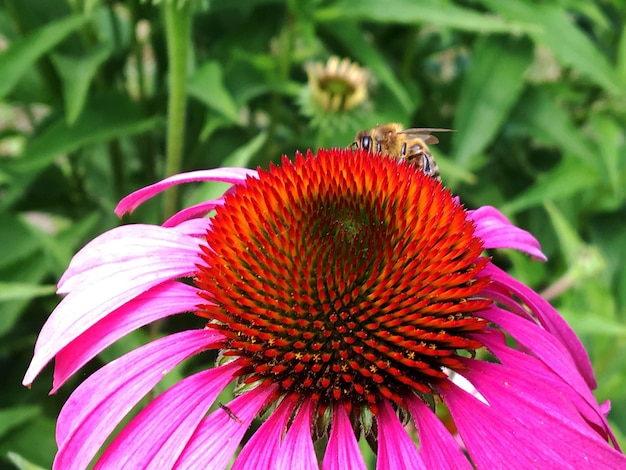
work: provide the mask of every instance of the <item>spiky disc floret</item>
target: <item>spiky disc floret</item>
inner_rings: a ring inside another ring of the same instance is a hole
[[[462,207],[442,185],[407,163],[358,151],[334,149],[304,156],[299,153],[294,163],[284,157],[280,167],[273,166],[226,197],[225,205],[219,208],[209,230],[196,282],[207,302],[200,313],[210,319],[209,327],[219,329],[228,339],[223,346],[227,354],[240,357],[249,381],[264,379],[278,384],[283,392],[311,396],[322,404],[338,400],[350,405],[375,407],[383,397],[403,406],[406,393],[431,393],[433,384],[447,378],[442,368],[463,369],[457,352],[482,347],[470,334],[485,327],[485,322],[473,315],[491,302],[479,297],[489,278],[477,276],[489,260],[481,256],[482,244]]]

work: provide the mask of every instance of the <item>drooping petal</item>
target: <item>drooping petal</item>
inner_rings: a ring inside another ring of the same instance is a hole
[[[60,283],[62,292],[71,291],[58,305],[42,328],[36,344],[34,356],[24,379],[24,384],[30,384],[41,370],[57,353],[98,322],[115,310],[126,304],[154,286],[169,280],[193,274],[200,249],[196,239],[160,227],[135,225],[115,228],[92,241],[75,256]]]
[[[461,450],[455,439],[445,427],[439,418],[415,395],[408,395],[407,400],[412,417],[416,425],[418,433],[420,445],[420,454],[423,459],[425,467],[431,469],[440,467],[445,463],[446,468],[453,468],[459,470],[467,469],[470,470],[473,468]]]
[[[217,409],[202,421],[189,441],[175,466],[177,470],[213,469],[217,470],[225,468],[232,458],[241,440],[252,421],[264,405],[266,400],[276,389],[275,385],[259,386],[241,395],[227,404],[229,414],[222,408]]]
[[[134,192],[122,199],[115,209],[115,213],[120,216],[135,209],[141,204],[152,197],[174,185],[192,182],[211,181],[217,181],[234,184],[238,184],[244,182],[247,176],[256,177],[257,173],[255,170],[240,168],[226,168],[194,171],[171,176],[163,180]]]
[[[449,409],[474,465],[478,468],[509,468],[513,461],[518,468],[579,468],[607,469],[624,468],[626,461],[624,456],[607,445],[583,420],[555,386],[559,381],[545,382],[536,378],[525,369],[519,370],[483,361],[466,359],[468,371],[467,377],[487,400],[488,406],[449,382],[438,390]]]
[[[161,225],[165,227],[173,227],[178,225],[183,222],[193,218],[197,218],[205,216],[217,207],[223,205],[224,201],[224,198],[219,198],[217,199],[203,202],[181,210],[175,214]]]
[[[535,325],[533,346],[532,350],[538,359],[516,350],[509,348],[503,341],[494,341],[489,332],[475,335],[496,356],[501,363],[516,370],[533,370],[534,379],[547,383],[555,380],[554,373],[561,379],[554,386],[553,393],[557,393],[557,388],[561,390],[560,393],[568,397],[570,403],[575,407],[576,411],[584,417],[586,424],[591,423],[601,434],[605,438],[610,438],[616,448],[619,448],[615,437],[600,407],[589,389],[575,367],[561,344],[553,340],[550,335]],[[520,334],[520,330],[529,326],[520,325],[519,322],[530,323],[508,313],[509,318],[503,321],[511,328],[510,334],[514,337]],[[543,365],[549,367],[549,371],[543,373]],[[506,317],[508,312],[501,312],[501,316]],[[558,358],[553,359],[550,354],[556,354]],[[542,364],[538,363],[539,359],[545,359]]]
[[[468,217],[474,221],[476,225],[475,235],[483,240],[485,248],[508,248],[522,251],[539,260],[546,261],[547,259],[541,251],[538,241],[528,232],[513,225],[503,214],[493,207],[489,206],[483,206],[476,210],[467,211]]]
[[[322,466],[322,470],[341,470],[345,469],[364,470],[367,468],[360,450],[347,412],[342,404],[337,404],[333,407],[332,426]]]
[[[197,289],[188,285],[173,281],[167,281],[150,289],[111,313],[102,320],[86,330],[57,354],[55,360],[53,387],[51,393],[55,393],[62,384],[72,375],[94,357],[108,346],[130,332],[159,319],[178,313],[195,310],[198,300]]]
[[[223,366],[203,371],[182,380],[157,397],[130,422],[108,447],[96,465],[95,469],[136,468],[172,468],[202,419],[219,394],[230,381],[238,367],[236,361]]]
[[[576,368],[573,359],[565,347],[552,335],[536,323],[520,317],[515,314],[493,305],[479,313],[481,317],[501,327],[503,331],[509,334],[541,360],[549,367],[563,378],[565,382],[583,390],[588,388]]]
[[[567,348],[577,367],[590,389],[596,389],[597,385],[589,357],[580,340],[572,329],[558,312],[544,299],[534,291],[499,268],[490,263],[484,269],[483,274],[489,276],[494,284],[499,284],[502,289],[511,292],[525,303],[537,318],[542,326],[553,335]],[[510,296],[507,304],[516,303]]]
[[[378,438],[378,447],[377,470],[418,470],[427,468],[418,451],[416,445],[407,433],[403,427],[391,406],[386,400],[382,400],[379,406],[379,414],[377,417],[379,431]]]
[[[278,461],[276,467],[277,470],[289,470],[294,468],[294,464],[297,464],[298,469],[305,470],[318,470],[319,468],[316,457],[311,434],[312,402],[310,398],[305,398],[291,426],[288,430],[280,450]]]
[[[297,403],[293,400],[287,399],[283,399],[279,404],[276,409],[253,435],[243,448],[235,461],[231,470],[246,470],[251,468],[264,469],[276,468],[277,460],[279,456],[281,443],[286,429],[286,425]]]
[[[172,368],[185,359],[205,349],[223,337],[212,330],[190,330],[165,337],[134,350],[101,368],[80,385],[70,397],[62,409],[57,422],[57,441],[59,448],[55,461],[55,469],[85,469],[100,447],[118,424],[140,399],[153,388]]]

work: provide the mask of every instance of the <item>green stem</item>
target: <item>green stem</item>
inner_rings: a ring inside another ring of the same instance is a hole
[[[169,75],[168,79],[169,89],[167,129],[167,143],[165,177],[175,174],[180,171],[183,152],[186,108],[186,74],[190,40],[191,22],[190,6],[192,1],[181,2],[173,1],[165,1],[163,4],[166,32],[167,50],[169,66]],[[164,194],[164,216],[169,218],[177,209],[177,189],[175,185]]]

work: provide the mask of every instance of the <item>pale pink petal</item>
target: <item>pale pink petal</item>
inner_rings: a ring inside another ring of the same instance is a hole
[[[464,359],[468,369],[467,377],[486,398],[490,405],[485,405],[450,382],[437,389],[448,407],[473,462],[477,468],[510,468],[512,462],[519,468],[581,468],[605,469],[626,468],[626,457],[610,447],[580,417],[569,401],[559,391],[557,380],[545,381],[547,375],[542,373],[539,379],[525,369],[519,370],[483,361]]]
[[[489,263],[480,274],[490,277],[493,283],[501,284],[501,288],[511,292],[525,303],[537,318],[542,326],[559,340],[568,350],[577,365],[578,369],[588,385],[593,391],[597,386],[591,364],[586,351],[581,342],[574,332],[559,313],[544,299],[531,289],[491,263]],[[510,304],[515,301],[511,297]]]
[[[89,287],[94,283],[102,281],[113,275],[124,275],[125,271],[137,266],[151,267],[161,258],[167,258],[169,263],[177,261],[183,265],[176,271],[193,272],[188,266],[193,266],[196,260],[192,255],[199,251],[197,239],[182,234],[175,230],[152,225],[134,224],[115,228],[104,233],[97,237],[80,250],[72,259],[67,269],[61,278],[58,285],[58,293],[65,293]],[[192,261],[186,259],[191,255]]]
[[[61,385],[73,374],[85,364],[108,346],[130,332],[159,319],[178,313],[189,311],[195,311],[200,299],[196,288],[176,281],[167,281],[150,289],[116,310],[88,329],[58,353],[55,358],[53,387],[51,393],[56,392]]]
[[[276,389],[275,385],[257,387],[243,394],[227,404],[231,417],[224,409],[219,408],[202,421],[196,430],[176,464],[174,468],[191,470],[202,469],[211,469],[217,470],[225,468],[231,460],[241,440],[254,418],[264,405],[267,399]]]
[[[454,438],[446,428],[434,412],[428,407],[415,395],[408,395],[406,399],[408,403],[409,409],[416,426],[418,432],[420,449],[420,454],[423,459],[425,467],[431,469],[442,467],[444,461],[447,468],[461,470],[466,469],[470,470],[473,468],[465,456]]]
[[[319,467],[313,444],[311,433],[312,411],[313,413],[312,404],[310,398],[305,398],[291,426],[288,430],[280,450],[280,454],[278,458],[278,463],[275,468],[278,470],[290,470],[294,468],[294,464],[300,470],[318,470]]]
[[[200,249],[198,243],[194,238],[178,234],[174,230],[151,226],[124,226],[112,230],[95,239],[76,255],[64,277],[66,287],[71,288],[71,292],[61,301],[42,328],[36,344],[34,356],[24,379],[24,384],[28,385],[50,360],[61,350],[94,325],[111,313],[153,287],[168,280],[190,275],[195,272]]]
[[[238,456],[233,465],[232,470],[246,470],[251,468],[264,469],[271,469],[276,468],[281,444],[288,420],[291,416],[297,402],[289,399],[283,399],[277,407],[275,411],[268,417],[245,445]]]
[[[342,404],[337,403],[333,406],[332,415],[332,425],[327,447],[325,453],[322,466],[322,470],[330,470],[359,469],[366,470],[367,468],[360,450],[347,412]]]
[[[205,216],[217,207],[223,205],[224,201],[224,198],[219,198],[217,199],[203,202],[181,210],[168,219],[165,223],[161,224],[165,227],[171,227],[176,226],[185,221],[195,218],[200,218]]]
[[[175,227],[171,228],[182,234],[193,237],[198,238],[198,237],[203,238],[207,235],[207,230],[211,227],[212,223],[212,218],[198,218],[196,219],[192,219],[182,222]]]
[[[427,468],[418,451],[416,445],[403,427],[391,406],[387,400],[381,400],[379,407],[379,413],[377,417],[377,421],[379,430],[378,437],[378,445],[377,470],[418,470]]]
[[[246,177],[257,177],[257,171],[243,168],[216,168],[218,169],[202,170],[177,174],[154,184],[143,188],[134,192],[122,199],[115,209],[115,213],[120,216],[127,212],[131,212],[144,202],[159,193],[174,185],[193,182],[212,181],[217,181],[234,184],[245,182]]]
[[[203,371],[182,380],[157,397],[129,423],[108,447],[97,463],[95,469],[118,468],[136,468],[157,469],[172,468],[199,424],[219,394],[233,378],[233,374],[239,369],[236,361],[224,366]]]
[[[57,441],[59,448],[55,461],[55,469],[85,469],[108,436],[131,409],[175,366],[188,357],[202,351],[223,338],[219,333],[207,329],[186,331],[162,338],[136,349],[101,368],[81,384],[68,399],[60,413],[57,424]]]
[[[489,206],[483,206],[476,210],[467,211],[467,215],[476,225],[475,236],[483,240],[485,248],[508,248],[518,250],[526,253],[539,260],[546,261],[547,259],[541,251],[538,241],[528,232],[513,225],[503,214],[493,207]]]

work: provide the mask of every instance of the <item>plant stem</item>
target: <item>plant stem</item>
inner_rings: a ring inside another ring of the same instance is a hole
[[[169,75],[168,79],[169,91],[167,129],[167,141],[165,177],[175,174],[180,171],[183,152],[185,128],[186,102],[186,74],[190,40],[191,20],[190,8],[191,2],[164,1],[163,4],[166,32],[167,51],[169,67]],[[164,215],[167,219],[177,210],[177,189],[175,185],[164,194]]]

